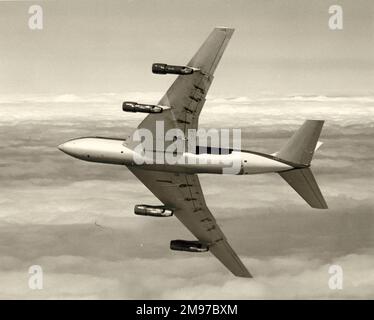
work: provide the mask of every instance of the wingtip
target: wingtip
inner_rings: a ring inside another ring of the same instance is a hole
[[[318,123],[323,125],[325,121],[326,120],[318,119],[308,119],[306,120],[305,121],[305,122],[312,123]]]
[[[244,278],[253,278],[252,274],[247,270],[245,270],[247,271],[239,274],[233,274],[237,277]]]
[[[214,28],[218,30],[225,31],[234,32],[235,30],[235,28],[228,27],[222,26],[217,26]]]

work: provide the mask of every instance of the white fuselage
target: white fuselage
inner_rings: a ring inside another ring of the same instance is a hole
[[[270,156],[248,152],[234,151],[227,154],[195,154],[187,152],[176,154],[146,151],[139,153],[128,147],[125,140],[106,138],[93,138],[89,137],[70,140],[59,146],[59,149],[69,155],[82,160],[93,162],[122,165],[131,166],[138,166],[144,169],[162,171],[192,173],[213,173],[220,174],[224,173],[239,174],[254,174],[270,172],[277,172],[289,170],[293,168],[291,165],[275,160]]]

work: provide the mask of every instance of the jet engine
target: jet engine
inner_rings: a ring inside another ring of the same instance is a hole
[[[205,252],[209,250],[208,246],[198,241],[197,241],[177,240],[172,240],[170,243],[170,249],[173,250],[181,251],[196,252]]]
[[[171,74],[184,75],[188,75],[194,73],[194,72],[199,70],[199,69],[191,67],[185,66],[180,66],[170,65],[159,63],[154,63],[152,66],[152,73],[157,74]]]
[[[124,101],[122,107],[123,111],[128,112],[133,112],[152,113],[161,113],[163,110],[162,106],[154,105],[141,104],[134,102]]]
[[[169,209],[164,206],[155,206],[147,205],[141,204],[143,205],[136,205],[134,208],[134,213],[137,215],[147,216],[162,217],[169,217],[173,215],[173,210]]]

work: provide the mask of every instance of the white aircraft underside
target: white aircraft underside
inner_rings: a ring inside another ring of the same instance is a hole
[[[162,164],[157,163],[155,153],[158,152],[165,156],[165,152],[157,151],[151,153],[152,157],[148,157],[145,155],[138,154],[133,150],[127,147],[126,140],[109,139],[105,138],[86,137],[71,140],[59,146],[60,150],[78,159],[93,162],[140,167],[149,170],[174,172],[194,174],[201,173],[209,173],[222,174],[224,169],[233,168],[235,174],[252,174],[284,171],[293,169],[293,166],[284,163],[268,155],[264,155],[254,154],[249,151],[243,152],[237,151],[233,151],[229,154],[197,154],[185,152],[174,157],[177,159],[175,164],[170,164],[166,162]],[[137,166],[136,161],[144,162],[145,163]]]
[[[210,250],[235,276],[252,277],[247,269],[229,244],[226,238],[206,204],[197,174],[208,173],[213,174],[232,173],[241,175],[274,172],[279,173],[313,208],[328,208],[310,169],[310,164],[314,151],[321,144],[317,142],[324,122],[319,120],[307,120],[303,125],[280,151],[272,155],[242,150],[232,150],[226,154],[183,152],[173,155],[178,160],[174,163],[160,163],[155,160],[155,151],[142,154],[135,149],[138,143],[133,135],[126,139],[119,139],[92,137],[73,139],[60,145],[58,149],[76,158],[87,161],[111,164],[124,165],[163,203],[164,207],[139,206],[138,211],[149,213],[144,215],[155,215],[159,212],[172,212],[191,232],[197,239],[197,241],[176,240],[171,242],[171,249],[197,252]],[[140,105],[131,102],[126,104],[127,111],[137,108],[140,113],[149,110],[149,114],[141,123],[138,128],[156,132],[156,121],[162,121],[166,129],[179,129],[186,134],[189,129],[197,129],[199,115],[204,104],[206,95],[213,79],[214,72],[235,29],[220,27],[214,29],[186,67],[171,66],[155,64],[155,73],[170,73],[181,72],[157,106]],[[166,149],[156,151],[162,157],[168,155]]]

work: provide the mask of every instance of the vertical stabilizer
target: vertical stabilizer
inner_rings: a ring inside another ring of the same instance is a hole
[[[279,152],[276,153],[276,156],[284,160],[286,160],[296,164],[309,165],[312,159],[324,122],[323,120],[306,120],[303,125],[299,128],[286,144],[286,145],[281,148]]]

